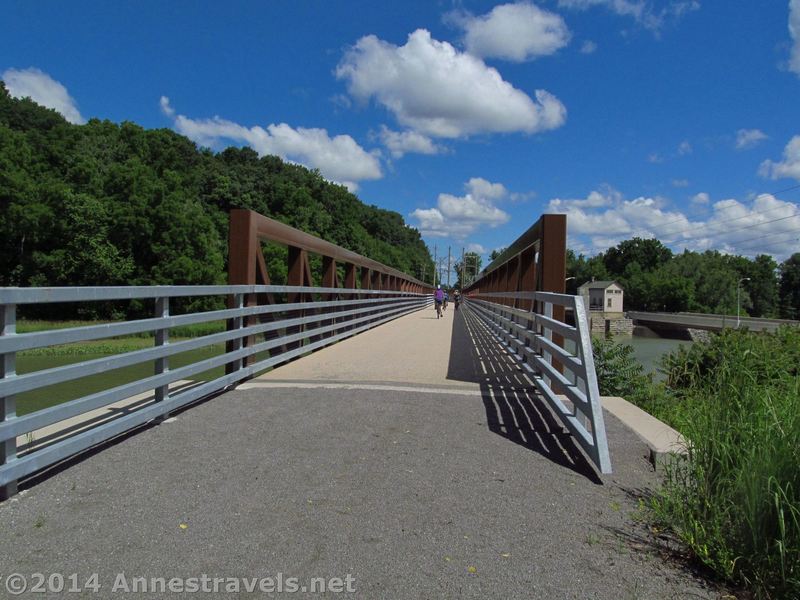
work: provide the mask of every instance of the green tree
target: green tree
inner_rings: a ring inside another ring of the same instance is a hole
[[[457,278],[455,283],[455,287],[460,288],[470,284],[481,270],[482,266],[482,258],[477,252],[464,252],[464,261],[459,260],[455,262],[453,268],[457,274]],[[462,272],[465,276],[465,282],[462,282]]]
[[[652,271],[670,261],[673,255],[672,251],[656,239],[644,239],[636,237],[630,240],[626,240],[608,250],[602,257],[607,270],[613,276],[621,276],[627,267],[633,264],[638,264],[643,271]]]
[[[743,261],[740,273],[741,277],[748,277],[750,281],[742,282],[742,286],[746,291],[750,300],[750,314],[755,317],[777,317],[779,313],[779,289],[777,273],[778,265],[772,257],[768,255],[760,254],[752,261],[739,257],[734,258]]]
[[[781,264],[780,269],[780,317],[788,319],[800,319],[800,253],[795,253]]]

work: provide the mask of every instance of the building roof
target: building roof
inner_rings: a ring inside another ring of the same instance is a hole
[[[618,287],[623,288],[615,281],[608,280],[606,281],[593,281],[587,282],[578,287],[579,290],[588,289],[606,289],[612,285],[616,284]]]

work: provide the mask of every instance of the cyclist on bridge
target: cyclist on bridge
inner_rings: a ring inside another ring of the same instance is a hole
[[[437,288],[434,294],[435,307],[437,314],[437,319],[441,317],[441,312],[442,306],[444,299],[444,293],[442,289],[441,290],[441,285],[437,285]]]

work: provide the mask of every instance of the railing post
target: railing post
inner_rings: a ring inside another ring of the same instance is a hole
[[[244,294],[239,293],[233,295],[232,307],[236,309],[242,309],[244,306]],[[240,350],[243,346],[244,340],[242,337],[235,337],[230,344],[230,351],[233,352]],[[241,316],[232,318],[231,323],[231,328],[235,330],[241,330],[244,325],[244,318]],[[243,363],[242,359],[240,358],[230,363],[230,372],[241,370]]]
[[[156,318],[165,318],[169,317],[169,297],[160,297],[155,299],[155,314]],[[155,346],[165,346],[169,344],[169,328],[163,327],[156,330],[155,335]],[[163,357],[155,360],[155,365],[154,374],[158,375],[169,371],[169,357]],[[163,385],[155,388],[155,402],[161,402],[169,397],[168,385]]]
[[[0,336],[16,335],[16,305],[12,304],[0,305]],[[9,352],[0,355],[0,380],[16,377],[16,352]],[[17,459],[17,450],[16,439],[13,435],[10,439],[0,442],[0,465],[8,464]],[[16,401],[14,396],[0,397],[0,422],[10,421],[16,418]],[[0,487],[0,501],[7,499],[17,493],[17,481],[13,480]]]
[[[553,307],[553,303],[545,301],[544,303],[544,316],[552,319],[554,314]],[[551,329],[545,324],[542,332],[543,337],[549,341],[553,341],[553,334]],[[544,361],[551,366],[553,366],[553,358],[550,352],[543,350],[542,353]],[[552,381],[544,372],[542,375],[547,387],[552,387]]]
[[[305,265],[307,258],[307,252],[301,248],[293,246],[288,246],[287,285],[292,286],[301,286],[308,285],[305,275]],[[293,292],[287,295],[287,301],[290,303],[300,303],[306,301],[306,295],[302,293]],[[305,326],[301,325],[297,325],[286,329],[286,335],[292,335],[305,331]],[[286,345],[289,350],[293,350],[305,345],[305,340],[299,340]],[[293,311],[296,317],[305,317],[306,311],[302,310]]]

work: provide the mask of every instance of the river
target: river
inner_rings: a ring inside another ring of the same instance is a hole
[[[662,355],[677,349],[682,346],[689,346],[693,343],[691,341],[649,337],[629,336],[617,336],[613,339],[618,342],[625,343],[633,346],[636,359],[642,364],[646,373],[657,372]]]

